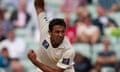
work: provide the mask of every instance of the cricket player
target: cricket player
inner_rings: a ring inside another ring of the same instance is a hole
[[[38,17],[39,26],[40,32],[40,48],[36,51],[38,52],[36,52],[32,50],[29,51],[28,56],[28,57],[35,66],[41,71],[38,72],[74,72],[73,64],[74,64],[73,60],[74,58],[74,54],[75,56],[74,50],[73,50],[71,45],[67,38],[65,36],[66,25],[63,19],[59,19],[59,18],[51,20],[52,21],[48,22],[45,12],[44,5],[44,0],[35,0],[35,7]]]

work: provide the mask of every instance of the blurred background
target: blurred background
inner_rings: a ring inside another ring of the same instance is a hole
[[[76,52],[76,55],[74,60],[75,62],[74,69],[75,67],[75,72],[120,72],[120,0],[45,0],[46,5],[46,9],[48,20],[50,20],[54,18],[64,18],[65,21],[67,25],[66,34],[66,36],[70,41],[73,47]],[[37,50],[39,47],[40,35],[38,27],[37,16],[34,7],[34,3],[33,5],[34,0],[0,0],[0,72],[36,72],[36,69],[34,65],[28,60],[27,55],[27,54],[30,48],[31,49]]]

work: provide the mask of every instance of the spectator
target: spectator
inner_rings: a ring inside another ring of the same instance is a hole
[[[117,4],[118,0],[98,0],[98,5],[102,7],[105,11],[112,12],[116,11],[117,9]]]
[[[21,38],[16,38],[13,30],[9,30],[8,33],[8,38],[6,40],[2,41],[0,45],[0,49],[4,48],[2,47],[7,47],[9,52],[10,58],[15,59],[19,59],[24,57],[25,56],[25,52],[24,54],[26,48],[26,44],[25,44],[24,40],[20,39]]]
[[[84,15],[84,11],[86,13],[88,13],[88,11],[86,7],[78,7],[76,10],[76,17],[77,17],[75,21],[76,23],[80,21],[81,23],[82,21],[82,19]]]
[[[99,6],[98,5],[96,9],[98,16],[93,22],[94,25],[98,26],[100,30],[100,34],[103,35],[104,35],[104,27],[108,26],[109,24],[109,22],[115,22],[112,18],[108,17],[107,13],[104,11],[106,10],[104,10]],[[112,23],[116,26],[117,26],[116,23]]]
[[[107,26],[104,30],[105,35],[109,37],[113,35],[114,36],[118,36],[116,34],[114,35],[113,31],[116,29],[118,29],[118,26],[116,22],[114,21],[109,21],[108,25]],[[115,30],[118,31],[120,30]]]
[[[110,51],[109,49],[110,43],[109,39],[104,39],[103,43],[104,45],[104,51],[99,53],[97,57],[96,62],[100,64],[99,65],[102,67],[100,68],[107,68],[105,67],[110,68],[115,68],[115,64],[117,57],[116,59],[116,55],[114,51]]]
[[[0,55],[0,67],[3,68],[8,68],[10,65],[10,60],[8,50],[7,48],[2,48]]]
[[[73,12],[80,6],[85,6],[87,2],[86,0],[61,0],[61,5],[60,6],[61,12],[65,14],[66,15],[64,16],[69,15]]]
[[[75,58],[75,62],[74,69],[75,67],[75,72],[89,72],[92,67],[90,60],[79,53],[76,53]]]
[[[7,15],[6,14],[7,10],[5,9],[0,9],[0,23],[2,26],[3,31],[2,29],[2,31],[4,36],[5,36],[6,38],[7,34],[8,29],[12,29],[13,27],[9,20],[8,19]]]
[[[90,14],[88,12],[84,12],[82,15],[82,20],[81,18],[80,24],[78,21],[77,32],[77,38],[78,42],[87,43],[93,44],[97,43],[97,42],[99,39],[99,30],[96,26],[92,25],[92,22]]]
[[[61,11],[65,13],[69,13],[73,11],[77,8],[79,4],[79,0],[74,0],[76,1],[70,0],[61,0]]]
[[[70,17],[68,15],[65,19],[66,25],[67,25],[66,32],[66,36],[72,44],[76,42],[76,26],[75,25],[71,25],[70,22]]]
[[[20,6],[18,10],[13,11],[12,15],[11,16],[10,21],[13,23],[14,27],[19,28],[25,28],[27,25],[30,19],[30,15],[29,14],[26,10],[26,0],[20,0],[20,2],[19,6]]]

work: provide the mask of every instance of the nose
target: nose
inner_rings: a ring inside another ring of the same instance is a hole
[[[61,37],[63,37],[64,34],[60,32],[59,35]]]

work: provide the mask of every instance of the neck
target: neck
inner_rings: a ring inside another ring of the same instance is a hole
[[[9,41],[13,42],[15,40],[13,39],[9,39]]]
[[[57,44],[56,41],[55,41],[51,38],[50,40],[53,47],[53,48],[57,48],[60,44]]]

